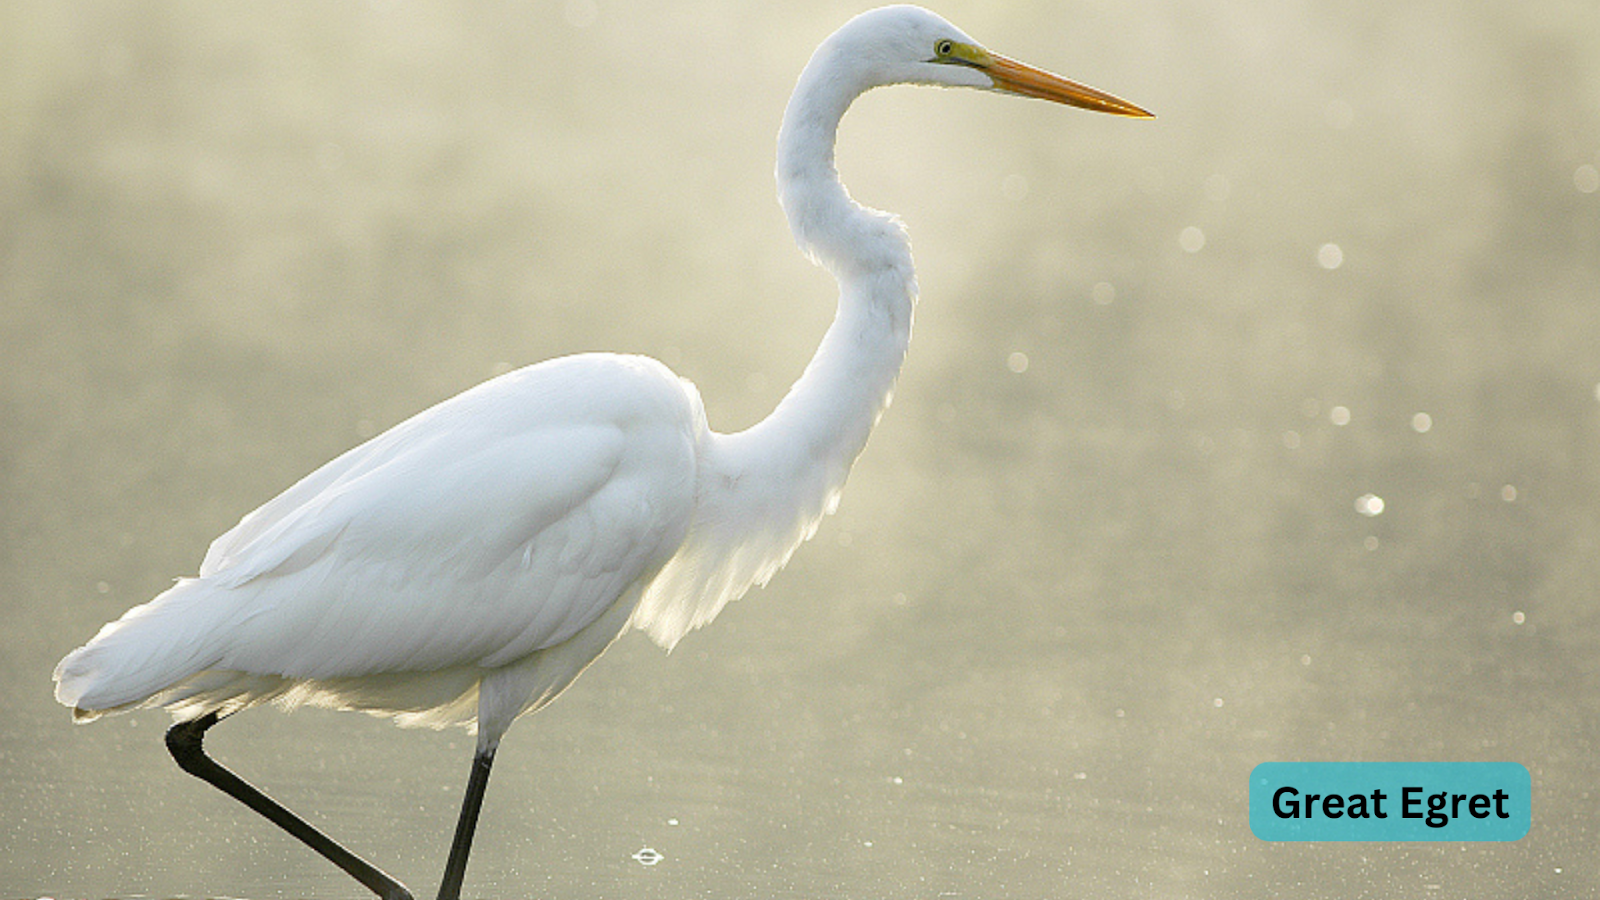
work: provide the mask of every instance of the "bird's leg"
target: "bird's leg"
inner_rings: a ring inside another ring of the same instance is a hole
[[[438,895],[438,900],[458,900],[468,858],[496,749],[492,746],[478,750],[474,757],[468,784]]]
[[[206,755],[202,745],[205,731],[220,721],[217,712],[210,712],[198,718],[174,724],[166,733],[166,744],[175,761],[182,770],[205,781],[259,813],[335,864],[384,900],[412,900],[412,895],[400,882],[358,857]]]

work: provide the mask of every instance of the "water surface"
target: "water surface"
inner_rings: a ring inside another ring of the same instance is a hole
[[[1122,94],[1161,115],[1138,123],[980,95],[904,90],[865,98],[845,125],[839,163],[858,198],[903,213],[916,241],[924,300],[899,395],[854,474],[842,508],[781,576],[665,656],[636,634],[621,642],[556,705],[513,730],[500,754],[466,888],[471,897],[1520,897],[1585,895],[1600,889],[1594,809],[1600,644],[1600,394],[1600,11],[1554,0],[1498,8],[1448,2],[1186,5],[949,3],[940,10],[1000,50]],[[76,728],[49,696],[50,667],[104,622],[195,569],[209,539],[319,463],[421,408],[504,369],[567,352],[607,349],[655,354],[701,385],[714,427],[735,430],[765,414],[804,365],[831,313],[832,285],[794,253],[771,195],[771,145],[787,90],[813,45],[855,8],[789,12],[716,2],[621,6],[566,4],[9,5],[1,12],[0,255],[0,627],[10,640],[0,660],[0,896],[351,896],[345,877],[170,764],[155,711]],[[216,755],[425,895],[437,881],[471,750],[465,734],[404,731],[362,716],[255,710],[213,731]],[[1248,832],[1245,777],[1259,761],[1298,760],[1517,760],[1534,776],[1533,830],[1516,844],[1263,844]]]

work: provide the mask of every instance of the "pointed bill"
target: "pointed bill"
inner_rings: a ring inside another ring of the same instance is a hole
[[[1153,114],[1129,102],[1112,95],[999,55],[990,53],[981,68],[993,81],[996,90],[1065,104],[1089,110],[1138,118],[1154,118]]]

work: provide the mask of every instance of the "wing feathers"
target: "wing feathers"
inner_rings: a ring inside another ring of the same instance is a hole
[[[173,700],[196,708],[308,697],[329,691],[364,709],[369,695],[390,712],[414,712],[427,706],[425,677],[454,671],[456,681],[560,644],[600,618],[620,597],[633,599],[681,544],[695,503],[696,449],[704,424],[697,397],[660,364],[638,358],[594,355],[564,358],[510,373],[427,410],[322,467],[255,511],[210,546],[198,578],[134,610],[62,662],[58,694],[64,702],[97,700],[120,706]],[[390,685],[363,692],[362,683]]]

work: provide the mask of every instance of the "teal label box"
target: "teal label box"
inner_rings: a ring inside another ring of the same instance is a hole
[[[1531,776],[1523,764],[1508,762],[1277,762],[1260,764],[1251,772],[1249,792],[1250,827],[1257,838],[1267,841],[1516,841],[1525,836],[1531,825]]]

